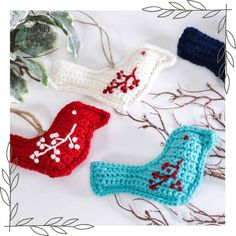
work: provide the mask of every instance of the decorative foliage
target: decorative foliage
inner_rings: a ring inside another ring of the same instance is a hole
[[[173,19],[181,19],[186,17],[190,14],[194,12],[199,11],[203,13],[203,17],[204,19],[213,17],[217,15],[222,11],[225,11],[225,9],[208,9],[200,2],[199,1],[187,0],[187,2],[190,7],[191,8],[186,8],[181,4],[177,2],[169,2],[172,8],[164,8],[157,6],[151,6],[143,8],[142,10],[147,12],[158,13],[157,17],[164,18],[162,17],[166,17],[173,16]]]
[[[61,28],[68,37],[68,43],[69,51],[70,49],[73,53],[75,58],[77,60],[80,43],[77,37],[77,35],[72,25],[73,21],[73,20],[72,16],[68,13],[66,12],[53,11],[49,12],[49,14],[54,20],[56,25]]]
[[[228,73],[227,66],[227,61],[234,68],[234,60],[232,56],[227,49],[229,44],[233,49],[236,49],[236,42],[234,37],[232,33],[228,30],[227,25],[227,13],[231,10],[226,7],[221,9],[207,9],[200,1],[187,0],[188,5],[192,8],[186,8],[181,4],[177,2],[169,2],[172,8],[164,8],[157,6],[152,6],[146,7],[142,9],[144,11],[158,14],[157,17],[162,18],[171,16],[175,19],[181,19],[186,17],[192,13],[197,11],[203,13],[202,19],[208,19],[214,17],[222,12],[225,13],[218,24],[218,34],[224,29],[225,39],[225,47],[219,50],[218,55],[222,55],[224,57],[225,61],[219,70],[219,78],[225,72],[225,90],[227,94],[230,86],[230,77]],[[218,57],[217,62],[220,61]],[[221,52],[224,50],[224,53]]]
[[[21,23],[25,21],[29,13],[28,11],[11,11],[10,14],[10,28],[11,30],[18,26]]]
[[[19,29],[16,34],[15,41],[15,45],[16,49],[20,50],[20,51],[33,57],[38,57],[45,54],[49,53],[55,50],[56,46],[57,34],[56,34],[51,26],[44,23],[36,22],[30,22],[29,24],[25,24],[19,27]]]
[[[65,11],[42,12],[26,11],[11,11],[10,51],[10,60],[11,70],[15,72],[10,74],[12,83],[11,91],[12,101],[17,102],[23,102],[27,89],[27,85],[25,80],[25,76],[42,83],[43,85],[47,86],[48,82],[48,77],[43,65],[37,61],[31,59],[38,57],[44,56],[55,51],[56,49],[57,35],[54,29],[56,27],[62,30],[68,38],[69,50],[73,52],[76,59],[78,57],[79,45],[79,41],[73,25],[73,18]]]
[[[13,100],[14,101],[23,101],[26,94],[28,94],[27,86],[26,85],[26,81],[20,78],[12,68],[10,71],[10,91],[11,97]]]
[[[19,182],[19,173],[15,174],[17,167],[17,159],[15,163],[10,163],[10,157],[11,153],[10,148],[10,142],[7,147],[6,156],[8,163],[9,167],[9,171],[2,169],[2,177],[4,181],[8,186],[8,191],[2,187],[0,187],[0,194],[3,201],[9,208],[9,221],[7,227],[9,228],[9,232],[13,227],[26,227],[32,230],[36,234],[44,236],[49,236],[48,230],[50,229],[54,232],[60,234],[67,234],[67,229],[84,230],[91,229],[95,226],[88,224],[78,223],[79,219],[77,218],[73,218],[65,220],[63,217],[54,217],[50,219],[43,224],[31,224],[34,219],[33,217],[27,218],[21,220],[15,224],[11,223],[17,214],[19,207],[19,203],[12,204],[12,199],[11,197],[13,192],[17,186]]]
[[[14,219],[18,211],[19,204],[18,203],[18,202],[14,204],[12,202],[12,193],[15,189],[17,186],[19,182],[19,173],[15,174],[16,169],[16,165],[12,163],[9,162],[9,156],[11,152],[10,149],[10,144],[8,144],[6,153],[6,157],[9,164],[9,171],[7,172],[6,170],[2,169],[2,176],[4,181],[8,187],[8,190],[7,190],[2,187],[0,187],[0,189],[1,197],[3,201],[9,208],[9,224],[10,226],[13,219]]]

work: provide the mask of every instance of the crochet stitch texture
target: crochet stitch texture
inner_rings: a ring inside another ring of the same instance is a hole
[[[110,114],[102,110],[79,102],[72,102],[64,107],[57,115],[50,128],[43,135],[28,139],[17,135],[11,134],[10,138],[11,148],[11,157],[10,161],[24,168],[42,173],[52,177],[59,177],[69,175],[81,162],[85,160],[89,152],[91,139],[95,130],[107,124],[110,117]]]
[[[224,62],[225,64],[224,53],[224,43],[211,37],[192,27],[187,27],[184,31],[179,40],[177,54],[184,59],[189,60],[189,61],[198,65],[203,66],[207,68],[213,72],[217,77],[224,81],[225,79]]]
[[[168,139],[162,153],[152,161],[142,166],[136,166],[121,164],[116,164],[104,162],[93,162],[90,166],[90,181],[92,189],[99,196],[115,193],[120,193],[124,192],[156,200],[167,205],[179,205],[187,203],[201,181],[203,174],[205,160],[209,151],[214,147],[218,139],[215,132],[211,130],[200,129],[192,126],[184,126],[175,130]]]
[[[58,90],[72,91],[82,93],[93,97],[105,103],[106,103],[119,110],[125,110],[130,105],[141,99],[150,87],[153,81],[159,72],[165,68],[171,66],[175,63],[176,57],[170,52],[150,44],[146,44],[140,48],[122,63],[116,65],[115,68],[106,68],[99,70],[93,70],[71,62],[63,60],[57,60],[53,65],[50,72],[50,82],[51,86]]]

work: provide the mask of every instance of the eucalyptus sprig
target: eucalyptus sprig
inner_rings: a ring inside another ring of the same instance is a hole
[[[39,82],[45,86],[48,86],[48,76],[42,63],[37,58],[44,56],[53,52],[57,49],[57,34],[55,30],[57,27],[67,36],[68,42],[68,50],[73,53],[75,59],[77,60],[80,43],[76,32],[73,26],[74,19],[72,15],[65,11],[11,11],[10,20],[10,89],[11,97],[13,102],[23,102],[26,94],[28,94],[27,79],[32,79]]]

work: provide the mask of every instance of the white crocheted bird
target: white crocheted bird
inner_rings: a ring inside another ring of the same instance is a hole
[[[55,61],[51,69],[50,76],[50,84],[57,90],[72,91],[91,96],[105,103],[106,103],[119,110],[125,110],[128,106],[141,99],[141,98],[148,90],[159,72],[165,68],[174,65],[176,58],[174,54],[166,50],[150,44],[145,44],[144,46],[139,48],[136,52],[122,62],[118,64],[113,68],[106,68],[99,70],[93,70],[77,64],[64,60],[59,60]]]

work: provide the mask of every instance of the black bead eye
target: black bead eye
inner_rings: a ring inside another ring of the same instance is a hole
[[[184,135],[183,139],[186,140],[190,139],[189,138],[189,136],[188,135]]]

